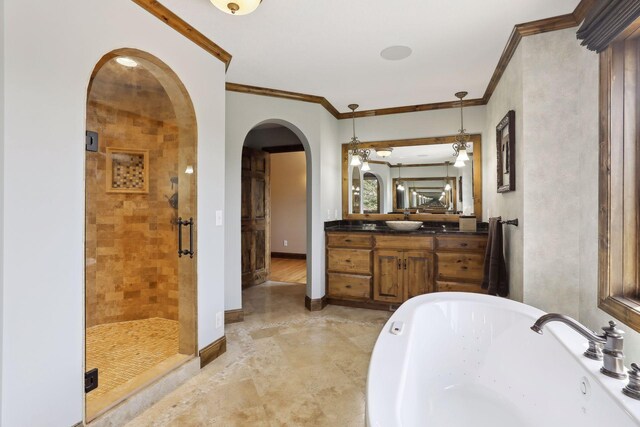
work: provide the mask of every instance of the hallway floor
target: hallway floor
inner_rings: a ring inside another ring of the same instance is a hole
[[[295,283],[306,284],[307,267],[305,259],[292,259],[272,257],[271,262],[271,281],[278,282]]]
[[[129,423],[128,427],[155,426],[304,426],[364,426],[365,387],[370,354],[381,328],[390,316],[389,312],[330,306],[319,312],[309,312],[304,308],[305,286],[269,282],[244,291],[245,321],[226,326],[227,352],[206,367],[197,375]]]
[[[106,324],[91,327],[86,329],[86,359],[87,371],[98,367],[99,375],[99,387],[87,394],[87,413],[89,419],[151,380],[161,372],[170,369],[189,357],[178,354],[179,346],[178,336],[179,330],[179,322],[160,318],[147,319]]]

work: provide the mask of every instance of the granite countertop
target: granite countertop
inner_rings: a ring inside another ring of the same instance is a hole
[[[382,221],[371,222],[355,221],[333,221],[325,222],[325,232],[366,232],[382,234],[419,235],[437,234],[474,235],[484,235],[488,234],[488,223],[479,223],[477,231],[460,231],[457,223],[432,223],[426,222],[420,229],[409,231],[402,231],[394,230],[389,227]]]

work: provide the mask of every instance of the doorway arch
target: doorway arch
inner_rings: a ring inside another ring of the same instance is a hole
[[[93,419],[150,384],[149,379],[159,377],[194,357],[197,352],[196,308],[197,304],[196,264],[197,260],[197,124],[193,103],[182,81],[162,60],[146,52],[129,48],[110,51],[100,59],[92,71],[87,90],[86,109],[87,131],[92,131],[91,140],[97,143],[86,149],[85,164],[85,365],[88,370],[97,367],[102,378],[94,394],[86,394],[86,421]],[[178,218],[185,219],[193,231],[189,239],[189,230]],[[184,228],[185,239],[176,238]],[[180,255],[178,250],[184,242],[185,247]]]
[[[284,128],[291,132],[303,149],[305,154],[306,172],[306,217],[305,221],[306,225],[306,255],[307,259],[306,268],[306,290],[307,298],[310,302],[308,295],[311,295],[312,283],[312,265],[310,261],[313,254],[312,214],[313,210],[312,187],[312,154],[309,140],[299,127],[289,121],[277,118],[271,118],[255,123],[244,136],[243,143],[243,147],[247,147],[247,139],[252,131],[271,127],[275,128],[278,127]],[[245,191],[244,185],[241,185],[241,191]],[[245,266],[240,267],[244,270]],[[308,306],[307,300],[305,303]]]

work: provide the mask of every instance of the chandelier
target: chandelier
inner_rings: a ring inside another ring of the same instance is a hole
[[[455,167],[464,167],[465,163],[464,162],[469,160],[467,149],[470,148],[469,142],[470,138],[464,127],[463,116],[463,98],[467,96],[468,92],[464,91],[455,93],[455,97],[460,98],[460,111],[461,123],[459,131],[455,137],[455,141],[452,146],[454,151],[454,157],[456,157]]]
[[[362,148],[359,140],[356,135],[355,126],[355,110],[360,106],[357,104],[351,104],[347,107],[352,110],[352,119],[353,135],[348,145],[348,150],[352,156],[350,164],[352,166],[358,166],[362,165],[362,170],[366,171],[370,170],[369,161],[370,150]]]

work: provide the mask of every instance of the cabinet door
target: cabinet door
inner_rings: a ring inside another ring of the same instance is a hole
[[[374,252],[374,300],[386,302],[400,303],[403,301],[404,293],[402,285],[403,252],[392,250],[378,250]]]
[[[431,292],[433,291],[433,255],[425,251],[405,251],[403,262],[403,277],[405,292],[406,292],[405,299]]]

